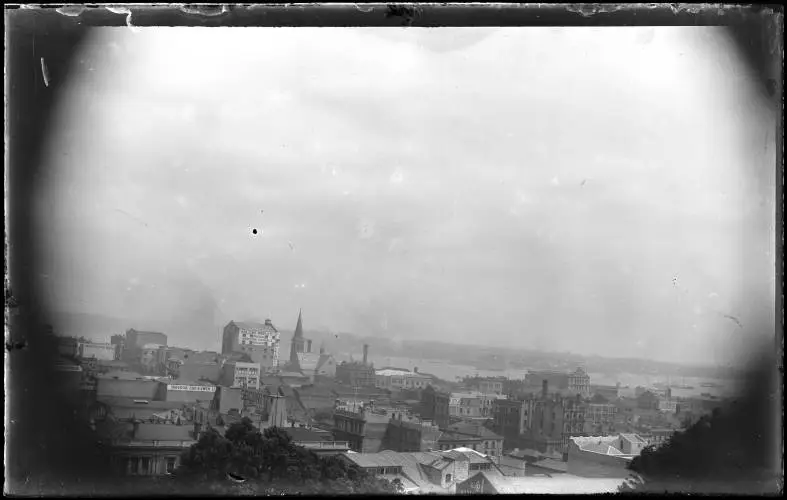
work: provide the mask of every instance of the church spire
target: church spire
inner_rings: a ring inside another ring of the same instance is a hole
[[[299,314],[295,331],[294,336],[295,339],[302,339],[303,337],[302,324],[302,311],[303,310],[299,309]]]
[[[295,371],[300,371],[300,365],[298,357],[298,353],[303,351],[303,345],[304,341],[303,339],[302,316],[302,310],[299,309],[299,314],[296,327],[291,344],[290,361],[290,370]]]

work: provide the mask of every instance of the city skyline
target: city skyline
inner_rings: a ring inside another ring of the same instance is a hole
[[[347,331],[358,335],[496,345],[679,362],[727,363],[756,338],[772,335],[775,309],[773,179],[765,174],[752,176],[750,164],[770,167],[774,153],[772,122],[759,116],[757,97],[746,93],[747,75],[719,32],[710,28],[504,29],[283,29],[208,30],[156,29],[102,29],[82,56],[81,73],[70,86],[48,153],[52,167],[37,202],[39,229],[51,247],[41,250],[53,306],[62,310],[157,321],[193,319],[195,336],[172,341],[202,346],[215,343],[216,329],[230,320],[270,320],[285,331],[294,328],[298,310],[303,307],[305,330]]]

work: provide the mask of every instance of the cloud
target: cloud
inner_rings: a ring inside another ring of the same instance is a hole
[[[726,76],[712,61],[733,64],[718,46],[689,29],[658,28],[653,37],[630,30],[484,29],[480,30],[260,29],[226,30],[155,28],[131,35],[122,30],[104,29],[84,56],[93,69],[74,81],[59,117],[49,153],[55,175],[43,186],[38,230],[47,233],[54,299],[67,307],[125,316],[129,313],[167,317],[208,299],[222,304],[220,321],[270,313],[286,322],[302,307],[315,324],[338,330],[416,338],[479,340],[525,347],[548,338],[554,348],[576,345],[588,352],[642,353],[670,359],[706,357],[718,324],[694,315],[691,301],[678,302],[670,280],[677,274],[696,297],[715,290],[733,310],[746,304],[746,288],[765,294],[767,223],[760,222],[771,205],[751,201],[752,188],[740,173],[767,126],[755,121],[751,106],[736,106],[731,84],[707,85]],[[128,279],[134,275],[164,291],[127,294]],[[212,333],[187,341],[213,342]],[[694,339],[682,349],[687,331]]]

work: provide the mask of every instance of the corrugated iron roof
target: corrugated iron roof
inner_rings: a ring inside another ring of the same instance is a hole
[[[584,494],[615,493],[624,481],[623,479],[589,478],[580,477],[567,474],[562,474],[556,477],[545,478],[535,477],[509,477],[493,472],[484,471],[480,473],[499,494]],[[478,474],[472,477],[478,478]]]

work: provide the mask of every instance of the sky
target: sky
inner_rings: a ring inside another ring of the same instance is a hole
[[[45,154],[49,166],[35,202],[48,300],[58,310],[128,318],[140,328],[153,319],[199,318],[188,331],[175,334],[180,345],[215,349],[217,327],[231,320],[271,320],[281,328],[292,329],[302,308],[305,327],[398,339],[421,339],[706,364],[729,363],[755,339],[774,334],[774,120],[764,113],[751,76],[721,32],[711,28],[659,28],[138,28],[101,28],[85,46],[61,104]]]

